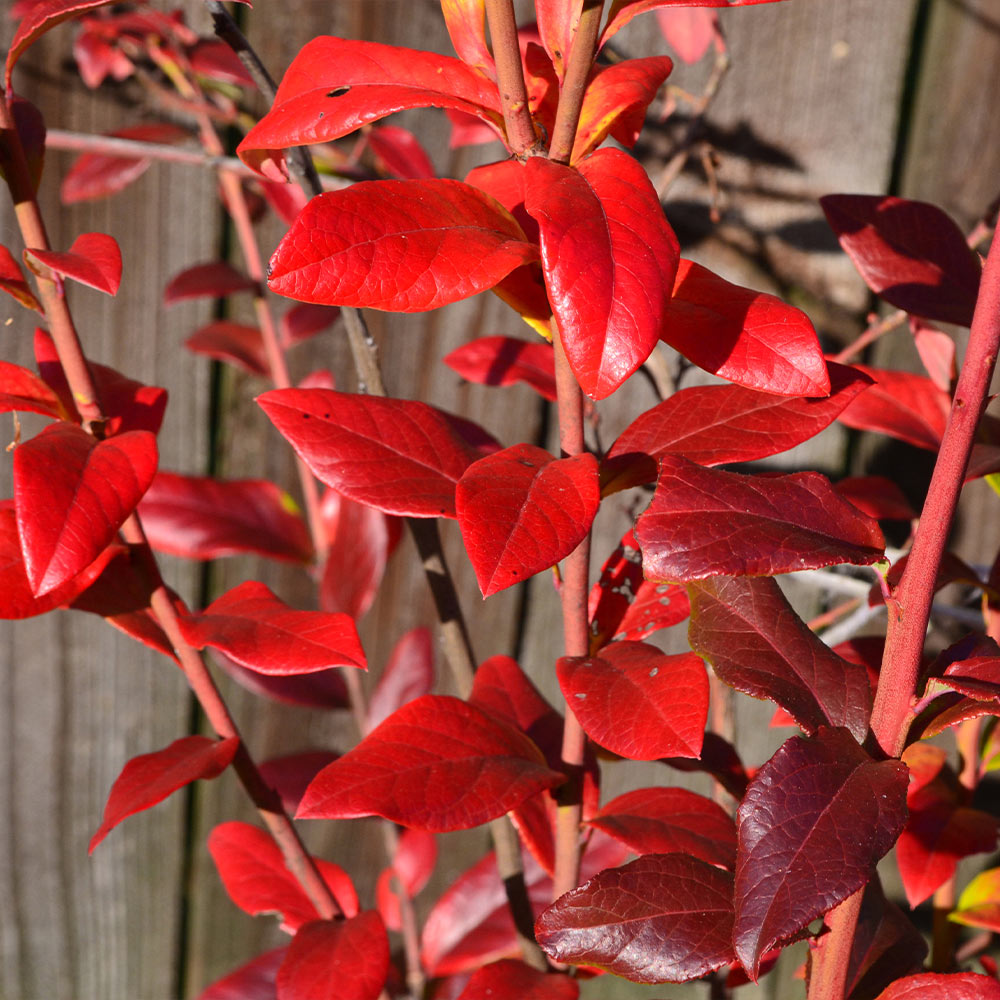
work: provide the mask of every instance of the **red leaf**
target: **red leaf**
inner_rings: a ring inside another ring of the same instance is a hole
[[[924,367],[934,384],[943,391],[949,392],[957,373],[956,364],[956,345],[954,339],[948,334],[914,317],[910,317],[910,327],[914,337],[914,343]]]
[[[583,4],[580,0],[537,0],[535,4],[538,24],[539,35],[561,81],[565,71],[565,64],[569,57],[572,41],[578,25]]]
[[[436,171],[427,154],[414,134],[401,127],[392,125],[374,126],[368,134],[368,143],[376,157],[376,164],[380,170],[401,179],[428,179],[436,177]]]
[[[739,842],[736,873],[734,943],[739,960],[752,979],[756,979],[761,956],[779,941],[792,935],[856,891],[872,877],[877,862],[892,846],[906,821],[906,767],[897,760],[873,761],[846,730],[821,728],[814,738],[792,737],[756,774],[738,811]]]
[[[280,795],[285,812],[294,814],[308,785],[320,770],[337,759],[339,755],[330,751],[317,750],[301,752],[270,759],[259,764],[259,771],[264,781]]]
[[[113,237],[100,233],[87,233],[78,237],[67,252],[61,252],[29,248],[24,251],[26,264],[36,270],[35,263],[39,263],[61,277],[68,278],[113,296],[117,293],[121,281],[122,267],[121,251]]]
[[[880,993],[876,1000],[1000,1000],[1000,983],[993,977],[971,973],[954,973],[950,974],[920,973],[895,982]]]
[[[340,312],[339,308],[306,303],[294,306],[283,315],[280,322],[281,343],[286,347],[291,347],[329,328],[339,316]]]
[[[522,443],[479,460],[466,470],[456,488],[456,509],[462,536],[484,598],[546,570],[574,551],[589,531],[600,502],[596,458],[587,454],[556,460],[546,450]]]
[[[383,722],[395,711],[411,701],[430,692],[434,682],[433,640],[429,630],[421,626],[409,631],[397,642],[369,700],[365,730],[371,731]]]
[[[300,927],[290,945],[277,975],[277,1000],[330,1000],[333,996],[339,1000],[376,1000],[381,993],[389,972],[390,958],[388,937],[381,919],[375,911],[367,911],[345,921],[318,920],[307,923]]]
[[[69,416],[60,399],[44,381],[30,370],[6,361],[0,361],[0,412],[16,411],[21,412],[34,412],[60,420],[68,420]]]
[[[521,733],[471,705],[449,696],[426,695],[404,706],[314,780],[297,814],[301,818],[351,818],[375,814],[413,828],[435,832],[471,828],[503,814],[536,792],[562,782],[563,776],[547,768],[536,746]]]
[[[226,891],[235,904],[251,915],[273,913],[281,915],[283,930],[293,934],[302,925],[317,919],[318,914],[298,882],[286,866],[281,850],[271,836],[263,830],[246,823],[231,821],[216,826],[209,835],[208,846]],[[333,893],[345,916],[349,918],[358,914],[358,898],[349,876],[338,865],[316,858],[316,864],[321,876]]]
[[[538,942],[549,955],[560,962],[598,966],[637,983],[682,982],[697,978],[734,960],[731,934],[733,914],[731,873],[683,854],[650,854],[622,867],[602,872],[584,885],[564,895],[538,918],[535,929]]]
[[[820,199],[821,206],[841,245],[871,289],[892,305],[928,319],[970,326],[978,292],[981,269],[977,256],[968,246],[960,229],[945,212],[931,204],[888,196],[866,195],[829,195]]]
[[[709,579],[689,585],[692,607],[689,639],[692,649],[709,661],[723,682],[753,697],[770,699],[786,709],[808,733],[823,725],[846,726],[859,741],[866,737],[872,701],[867,669],[858,664],[847,661],[828,648],[797,616],[772,578]]]
[[[77,426],[62,423],[50,425],[34,438],[16,447],[14,455],[14,486],[17,520],[27,573],[34,595],[40,596],[60,586],[90,565],[112,540],[151,483],[156,470],[157,452],[155,436],[145,431],[128,432],[99,442]]]
[[[883,558],[885,542],[877,523],[838,495],[824,476],[810,472],[779,476],[758,477],[702,468],[682,458],[667,455],[660,459],[660,476],[652,502],[637,522],[635,532],[643,553],[643,566],[646,577],[653,580],[690,581],[718,575],[771,575],[841,563],[870,564]]]
[[[235,52],[226,42],[207,39],[200,39],[186,54],[191,68],[197,75],[225,83],[231,83],[241,86],[254,87],[254,81]],[[240,0],[241,3],[249,0]]]
[[[600,745],[621,756],[635,760],[652,760],[662,757],[699,757],[708,710],[709,688],[704,665],[698,656],[688,653],[668,656],[655,647],[639,642],[620,641],[603,647],[600,657],[563,657],[556,662],[559,683],[567,702],[587,734]]]
[[[828,365],[832,391],[827,396],[791,398],[734,385],[714,385],[683,388],[661,403],[640,415],[615,441],[602,463],[603,495],[656,480],[657,460],[669,453],[683,457],[705,467],[734,462],[746,462],[780,453],[808,440],[830,425],[852,401],[872,383],[866,375],[854,369],[832,363]]]
[[[388,929],[401,930],[399,884],[408,898],[416,896],[429,880],[437,861],[437,842],[434,834],[416,830],[405,830],[400,834],[392,866],[383,870],[376,885],[376,897],[378,909]]]
[[[643,168],[624,152],[608,149],[593,154],[574,169],[540,157],[530,158],[525,168],[527,192],[526,209],[539,223],[546,285],[570,364],[583,390],[597,400],[608,396],[644,362],[656,345],[667,313],[679,243],[662,213],[659,200]]]
[[[556,394],[553,351],[551,345],[541,342],[530,342],[506,336],[489,336],[476,339],[455,349],[443,359],[444,363],[470,382],[494,386],[504,386],[522,382],[528,385],[547,400],[555,401]]]
[[[354,501],[394,514],[427,517],[455,517],[455,485],[465,471],[480,455],[456,432],[446,413],[420,402],[316,390],[284,389],[264,393],[257,400],[271,420],[319,479]]]
[[[805,313],[773,296],[732,284],[698,264],[682,259],[679,264],[671,301],[659,336],[696,365],[727,380],[750,388],[786,396],[826,396],[831,390],[830,380],[813,325]]]
[[[431,106],[462,110],[490,124],[501,135],[503,127],[497,86],[461,60],[413,49],[326,36],[313,39],[300,50],[281,81],[271,109],[240,143],[237,152],[249,166],[274,174],[281,161],[281,151],[290,146],[321,143],[340,137],[389,114],[410,108]]]
[[[276,1000],[276,982],[278,969],[284,958],[288,947],[281,947],[261,954],[208,987],[198,996],[197,1000]]]
[[[665,39],[684,63],[693,64],[699,61],[706,53],[714,40],[720,39],[718,15],[708,9],[684,8],[665,9],[661,8],[657,12],[659,28]]]
[[[897,484],[885,477],[873,476],[850,477],[832,484],[837,493],[869,516],[881,520],[909,520],[917,517],[918,513],[910,504]]]
[[[515,959],[504,959],[486,966],[474,972],[457,1000],[576,1000],[579,996],[579,987],[576,981],[564,974],[541,972]]]
[[[164,290],[163,299],[164,305],[171,305],[184,300],[203,297],[222,298],[237,292],[256,290],[257,286],[253,280],[224,261],[213,261],[189,267],[173,277]]]
[[[187,558],[207,560],[244,552],[254,552],[274,558],[305,563],[313,554],[307,529],[289,496],[272,483],[262,480],[238,480],[224,481],[160,471],[138,509],[150,543],[155,549]]]
[[[185,341],[185,346],[193,352],[204,355],[218,361],[230,363],[252,375],[269,376],[270,369],[260,328],[225,320],[217,320],[200,328]]]
[[[661,787],[639,789],[619,796],[606,804],[586,825],[600,829],[624,843],[638,855],[680,853],[689,855],[711,864],[731,869],[735,867],[736,853],[736,827],[729,814],[716,802],[682,788]]]
[[[349,707],[349,699],[343,677],[338,668],[301,675],[266,675],[244,668],[217,652],[215,658],[226,672],[245,688],[255,694],[282,703],[329,711]]]
[[[0,289],[14,297],[23,306],[43,314],[43,309],[28,284],[19,263],[5,246],[0,245]]]
[[[269,286],[276,292],[305,302],[409,312],[433,309],[489,289],[518,266],[537,259],[537,248],[528,242],[514,219],[499,204],[473,186],[452,180],[424,180],[364,182],[313,198],[281,241],[269,264]]]
[[[750,779],[748,773],[734,747],[727,741],[713,732],[705,732],[701,756],[696,760],[688,758],[664,758],[663,762],[673,768],[686,773],[702,772],[709,775],[726,791],[736,799],[742,799]]]
[[[483,75],[491,79],[496,80],[495,64],[486,41],[485,28],[485,0],[442,0],[441,7],[450,39],[457,54],[464,63],[481,71]]]
[[[129,761],[113,784],[103,815],[101,824],[89,843],[88,853],[92,853],[109,832],[127,817],[156,805],[177,790],[199,779],[210,779],[218,776],[229,766],[239,746],[239,739],[235,737],[217,740],[202,736],[190,736],[176,740],[165,749],[136,757]]]
[[[602,45],[637,15],[656,9],[671,7],[731,7],[746,6],[761,3],[773,2],[773,0],[613,0],[607,18],[607,22],[601,36],[600,43]]]
[[[222,651],[238,664],[261,673],[276,675],[300,674],[347,666],[366,670],[367,666],[353,620],[345,614],[295,610],[282,602],[262,583],[247,580],[216,600],[201,614],[181,619],[179,624],[186,641],[197,650],[209,646]]]

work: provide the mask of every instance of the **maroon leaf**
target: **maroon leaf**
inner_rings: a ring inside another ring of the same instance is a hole
[[[978,292],[981,269],[977,256],[968,246],[961,231],[948,215],[934,205],[890,196],[864,195],[828,195],[819,200],[826,216],[843,247],[870,288],[888,302],[907,311],[929,319],[970,326]]]
[[[718,575],[771,575],[841,563],[870,564],[883,558],[885,542],[877,522],[837,495],[828,480],[818,473],[807,472],[784,476],[758,477],[702,468],[682,458],[668,455],[661,458],[658,485],[652,501],[637,523],[635,533],[642,551],[645,576],[651,580],[690,581]]]
[[[839,495],[848,500],[855,506],[869,516],[881,520],[909,520],[919,516],[896,483],[884,477],[874,476],[850,477],[834,483],[833,487]]]
[[[27,282],[19,263],[5,246],[0,245],[0,289],[14,297],[22,305],[40,313],[44,312],[41,306]]]
[[[270,369],[261,332],[258,327],[225,320],[217,320],[200,328],[185,341],[185,346],[193,352],[224,362],[230,363],[252,375],[269,376]]]
[[[858,741],[866,737],[872,701],[867,669],[844,659],[828,648],[797,616],[773,579],[765,578],[710,579],[689,585],[692,609],[689,638],[692,648],[711,663],[717,675],[727,684],[753,697],[770,699],[786,709],[808,733],[823,725],[847,727]]]
[[[177,790],[199,779],[210,779],[218,776],[229,766],[239,746],[239,739],[235,737],[217,740],[202,736],[190,736],[176,740],[165,749],[136,757],[129,761],[113,784],[103,815],[101,825],[91,839],[88,852],[92,854],[96,847],[114,827],[127,817],[154,806]]]
[[[363,182],[340,191],[326,193],[311,200],[278,246],[269,265],[269,286],[276,292],[305,302],[409,312],[433,309],[489,289],[518,266],[537,259],[537,248],[528,242],[514,218],[488,195],[456,180],[426,180]]]
[[[735,799],[742,799],[750,779],[748,773],[735,749],[727,740],[710,731],[704,734],[702,753],[698,759],[682,758],[664,758],[663,762],[673,768],[686,773],[702,772],[709,775],[727,792]]]
[[[318,914],[298,882],[286,866],[281,850],[271,836],[263,830],[242,822],[230,821],[216,826],[209,835],[208,846],[226,891],[235,904],[251,915],[273,913],[281,915],[283,929],[293,934],[301,925],[317,919]],[[358,914],[358,898],[349,876],[336,864],[317,858],[315,862],[320,874],[333,893],[345,916],[349,918]]]
[[[38,263],[61,277],[68,278],[113,296],[117,293],[121,281],[122,265],[121,251],[113,237],[100,233],[87,233],[78,237],[67,252],[63,252],[29,248],[24,251],[26,263],[36,271]]]
[[[259,764],[259,771],[264,781],[280,795],[284,809],[290,814],[294,814],[308,785],[320,770],[338,758],[338,754],[330,751],[317,750],[301,752],[270,759]]]
[[[211,985],[198,996],[197,1000],[276,1000],[276,982],[278,970],[287,952],[286,946],[263,953]]]
[[[62,585],[90,565],[112,540],[151,483],[156,470],[157,452],[155,436],[145,431],[128,432],[99,442],[79,427],[63,423],[50,425],[34,438],[16,447],[14,457],[15,508],[27,575],[34,594],[40,596]]]
[[[58,396],[43,380],[28,369],[5,361],[0,361],[0,412],[18,411],[23,412],[34,412],[60,420],[69,419],[69,415]]]
[[[852,894],[873,876],[876,863],[892,846],[906,821],[906,766],[896,760],[874,761],[846,730],[823,728],[813,738],[793,737],[756,774],[738,811],[738,848],[733,939],[738,958],[752,979],[756,979],[761,955]]]
[[[313,553],[308,531],[291,498],[272,483],[262,480],[217,480],[160,471],[138,509],[150,543],[155,549],[187,558],[207,560],[244,552],[254,552],[274,558],[298,562],[308,561]]]
[[[831,390],[827,369],[812,323],[805,313],[774,296],[735,285],[693,262],[681,259],[667,313],[660,334],[662,339],[698,366],[727,380],[750,388],[786,396],[827,396]]]
[[[600,829],[624,843],[636,854],[687,854],[711,864],[731,869],[735,867],[736,853],[736,827],[729,814],[714,801],[681,788],[661,787],[639,789],[619,796],[606,804],[586,825]]]
[[[214,657],[222,668],[242,686],[254,694],[282,703],[329,711],[349,707],[350,702],[342,674],[337,668],[303,675],[265,675],[238,665],[217,651]]]
[[[600,745],[621,756],[636,760],[650,760],[670,756],[699,757],[708,710],[709,688],[704,665],[699,657],[690,653],[668,656],[655,647],[640,642],[620,641],[603,647],[600,657],[563,657],[556,662],[559,683],[567,702],[587,734]]]
[[[1000,1000],[1000,983],[993,977],[970,973],[939,974],[935,973],[921,973],[897,981],[889,986],[878,996],[876,1000]]]
[[[366,911],[345,921],[315,920],[301,926],[290,944],[277,976],[277,1000],[329,1000],[334,996],[341,1000],[376,1000],[382,992],[390,967],[389,943],[385,928],[377,911]]]
[[[670,398],[639,416],[616,440],[602,463],[602,489],[605,494],[656,480],[657,460],[669,452],[706,467],[733,462],[746,462],[783,452],[813,437],[833,422],[860,392],[872,384],[869,378],[855,369],[830,363],[828,367],[831,384],[830,396],[790,398],[733,385],[700,386],[681,389]]]
[[[523,734],[471,705],[449,696],[426,695],[404,706],[314,780],[297,814],[301,818],[350,818],[375,814],[413,828],[436,832],[474,827],[503,814],[536,792],[562,782],[563,776],[547,768],[537,747]]]
[[[294,306],[283,315],[280,321],[281,340],[284,347],[290,347],[307,339],[325,330],[335,322],[341,312],[338,308],[305,303]]]
[[[366,661],[353,620],[345,614],[295,610],[279,600],[263,583],[247,580],[216,600],[202,614],[180,619],[180,628],[187,642],[198,650],[208,646],[220,650],[238,664],[261,673],[281,675],[309,673],[344,666],[367,669]]]
[[[622,867],[602,872],[587,883],[561,897],[536,920],[536,936],[543,949],[556,961],[597,966],[638,983],[682,982],[697,978],[734,960],[731,934],[733,915],[732,874],[684,854],[650,854]]]
[[[178,302],[200,297],[223,298],[239,291],[254,291],[257,286],[253,280],[224,261],[212,261],[187,268],[172,278],[164,291],[163,298],[164,305],[172,305]]]
[[[539,222],[543,268],[550,301],[556,316],[569,362],[583,390],[597,400],[608,396],[644,362],[656,345],[667,312],[679,249],[677,239],[662,213],[659,200],[643,168],[624,152],[608,149],[591,155],[574,169],[540,157],[531,158],[525,167],[526,209]]]
[[[458,1000],[578,1000],[579,987],[576,981],[561,973],[545,973],[532,968],[520,961],[512,959],[504,959],[485,966],[474,973],[459,996]]]
[[[588,453],[558,460],[543,449],[522,443],[477,461],[464,472],[456,489],[456,509],[462,536],[484,598],[547,569],[571,553],[587,535],[600,503],[596,459]]]
[[[479,456],[454,428],[445,413],[421,402],[349,394],[323,390],[282,389],[265,393],[257,400],[272,421],[319,479],[351,499],[394,515],[455,517],[455,484]]]
[[[430,631],[422,626],[409,631],[397,642],[369,701],[366,728],[369,732],[378,726],[395,711],[414,699],[430,693],[434,680],[433,640]]]
[[[290,146],[324,142],[348,134],[366,124],[407,108],[434,106],[464,111],[490,124],[498,134],[502,134],[502,117],[496,85],[460,60],[414,49],[326,36],[315,38],[300,50],[281,81],[271,109],[244,138],[237,151],[241,158],[254,168],[275,174],[281,161],[281,151]]]
[[[504,386],[523,381],[546,399],[555,402],[556,396],[553,349],[550,345],[540,342],[529,342],[506,336],[490,336],[476,339],[454,350],[443,359],[444,363],[468,381],[493,386]]]
[[[637,15],[656,9],[671,7],[731,7],[746,6],[761,3],[772,2],[772,0],[613,0],[600,41],[602,45]]]

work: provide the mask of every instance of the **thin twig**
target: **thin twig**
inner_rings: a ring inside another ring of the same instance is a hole
[[[501,105],[503,113],[508,146],[515,155],[522,159],[541,151],[541,142],[536,134],[530,111],[524,77],[512,0],[486,0],[486,11],[493,47]]]
[[[603,0],[584,0],[580,18],[572,41],[564,80],[560,91],[549,154],[550,158],[561,163],[570,163],[587,83],[594,62],[597,41],[603,10]]]

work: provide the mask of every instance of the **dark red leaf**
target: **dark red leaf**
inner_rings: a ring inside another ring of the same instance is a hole
[[[62,585],[90,565],[111,542],[153,480],[156,471],[157,451],[155,436],[145,431],[127,432],[100,442],[77,426],[61,423],[48,426],[37,436],[19,445],[14,451],[14,498],[27,575],[34,594],[38,597]]]
[[[724,8],[754,5],[760,3],[774,2],[771,0],[613,0],[600,41],[602,45],[637,15],[657,9],[672,7],[711,7]]]
[[[210,779],[218,776],[229,766],[239,746],[239,739],[235,737],[217,740],[202,736],[190,736],[176,740],[163,750],[135,757],[127,763],[113,785],[106,804],[100,826],[90,841],[88,852],[92,852],[111,830],[126,818],[157,804],[179,789],[198,779]]]
[[[339,308],[305,303],[294,306],[282,316],[279,327],[283,346],[291,347],[329,328],[341,314]]]
[[[40,313],[44,312],[41,306],[27,282],[19,263],[5,246],[0,245],[0,289],[14,297],[21,305]]]
[[[290,944],[277,976],[277,1000],[372,1000],[379,998],[389,972],[390,960],[388,937],[380,916],[374,911],[366,911],[345,921],[315,920],[301,926]]]
[[[657,10],[658,24],[661,32],[667,42],[684,63],[693,64],[699,61],[706,53],[714,40],[718,43],[721,39],[717,14],[707,9],[674,8],[670,9],[661,8]]]
[[[455,517],[455,485],[465,471],[480,456],[455,429],[445,413],[421,402],[349,394],[324,390],[281,389],[265,393],[257,400],[272,421],[320,480],[355,501],[395,515]]]
[[[537,259],[538,249],[527,240],[512,216],[490,197],[468,184],[450,180],[426,180],[362,182],[340,191],[328,192],[311,200],[278,246],[269,265],[269,285],[275,292],[310,303],[411,312],[433,309],[489,289],[517,267]]]
[[[810,472],[779,476],[758,477],[704,468],[677,456],[661,457],[658,483],[653,499],[636,524],[635,534],[642,551],[646,578],[661,581],[690,581],[718,575],[771,575],[841,563],[870,564],[883,558],[885,542],[877,523],[838,495],[824,476]]]
[[[330,751],[317,750],[301,752],[270,759],[259,764],[259,771],[264,781],[280,795],[284,809],[290,814],[294,814],[309,783],[321,769],[338,758],[338,754]]]
[[[433,640],[430,631],[423,626],[409,631],[397,642],[369,700],[366,727],[369,732],[379,725],[394,712],[409,702],[430,692],[434,682],[434,665]]]
[[[798,617],[772,578],[745,578],[702,580],[689,586],[692,607],[689,640],[693,649],[711,663],[720,680],[753,697],[770,699],[786,709],[808,733],[823,725],[846,726],[859,741],[865,738],[872,701],[867,669],[842,658],[827,647]]]
[[[0,412],[16,411],[21,412],[34,412],[60,420],[70,419],[70,415],[66,410],[60,399],[44,381],[30,370],[6,361],[0,361]]]
[[[663,762],[673,768],[686,773],[707,773],[727,792],[735,799],[742,799],[750,779],[748,773],[735,749],[727,740],[710,731],[705,733],[701,755],[698,759],[682,758],[664,758]]]
[[[350,818],[375,814],[413,828],[436,832],[474,827],[503,814],[536,792],[560,783],[564,777],[546,767],[540,751],[525,735],[475,707],[450,696],[427,695],[405,705],[314,780],[297,814],[301,818]]]
[[[462,536],[484,598],[549,568],[571,553],[587,535],[600,503],[596,459],[588,453],[560,460],[534,445],[519,444],[477,461],[466,470],[456,486],[456,509]]]
[[[874,761],[846,730],[823,728],[813,738],[791,737],[756,774],[738,811],[738,850],[735,891],[736,918],[732,937],[738,958],[752,979],[756,978],[762,954],[847,898],[873,876],[876,863],[892,846],[905,824],[907,770],[898,760]]]
[[[251,915],[273,913],[282,916],[282,929],[294,934],[300,926],[316,919],[318,914],[298,882],[286,866],[281,850],[271,836],[265,831],[246,823],[231,821],[216,826],[209,835],[208,846],[226,891],[235,904]],[[349,876],[336,864],[317,858],[316,863],[321,876],[333,893],[345,916],[349,918],[358,914],[358,898]]]
[[[276,1000],[276,982],[278,970],[287,952],[287,947],[281,947],[264,953],[212,984],[198,996],[197,1000]]]
[[[200,328],[185,341],[185,346],[191,351],[219,361],[230,363],[252,375],[269,376],[270,369],[261,331],[258,327],[225,320],[216,320]]]
[[[540,225],[542,262],[548,293],[571,367],[584,391],[597,400],[608,396],[643,363],[655,347],[666,317],[679,250],[677,240],[664,216],[656,193],[640,164],[621,151],[606,149],[589,156],[574,169],[540,157],[531,158],[525,167],[526,209]]]
[[[652,854],[619,868],[605,871],[560,898],[536,920],[536,936],[543,949],[556,961],[596,966],[638,983],[685,982],[733,961],[732,927],[733,913],[733,874],[683,854]]]
[[[841,245],[871,289],[892,305],[928,319],[970,326],[978,292],[981,269],[977,256],[968,246],[960,229],[945,212],[931,204],[889,196],[867,195],[829,195],[820,199],[821,206]]]
[[[428,179],[436,177],[436,172],[427,154],[416,137],[409,130],[393,125],[374,126],[368,134],[368,143],[376,157],[376,164],[382,171],[400,179]]]
[[[200,297],[222,298],[241,291],[254,291],[257,286],[253,280],[224,261],[212,261],[187,268],[171,279],[164,291],[163,298],[164,305],[172,305],[178,302]]]
[[[949,974],[921,973],[898,981],[890,985],[878,996],[876,1000],[1000,1000],[1000,983],[993,977],[971,973],[953,973]]]
[[[187,642],[197,650],[208,646],[220,650],[241,666],[266,674],[284,675],[310,673],[337,667],[368,668],[353,619],[345,614],[295,610],[279,600],[263,583],[247,580],[213,602],[203,613],[180,619],[180,628]]]
[[[541,342],[530,342],[506,336],[490,336],[476,339],[454,350],[443,359],[444,363],[468,381],[493,386],[505,386],[523,381],[546,399],[555,401],[556,395],[553,351],[551,345]]]
[[[731,869],[735,867],[736,853],[736,827],[730,815],[716,802],[688,790],[674,787],[641,788],[619,796],[606,804],[586,824],[600,829],[624,843],[636,854],[687,854],[711,864]]]
[[[254,552],[274,558],[298,562],[308,561],[313,553],[308,531],[291,497],[272,483],[262,480],[219,480],[160,471],[138,509],[150,543],[155,549],[187,558],[207,560],[244,552]]]
[[[598,658],[564,657],[557,661],[559,683],[567,702],[583,728],[595,742],[616,754],[633,760],[650,760],[670,756],[699,757],[708,710],[709,690],[705,668],[700,658],[692,653],[668,655],[653,646],[637,642],[621,641],[604,646]]]
[[[919,516],[896,483],[884,477],[875,476],[849,477],[832,484],[837,493],[869,516],[881,520],[909,520]]]
[[[255,694],[282,703],[329,711],[347,708],[350,704],[343,676],[338,668],[301,675],[265,675],[240,666],[217,651],[214,656],[226,672],[245,688]]]
[[[702,266],[681,259],[665,320],[660,331],[660,338],[700,367],[729,381],[754,389],[786,396],[827,396],[831,390],[827,369],[812,323],[805,313],[774,296],[732,284]]]
[[[499,94],[494,83],[460,60],[414,49],[326,36],[313,39],[300,50],[281,81],[271,109],[240,143],[237,152],[245,162],[272,175],[280,171],[281,151],[290,146],[321,143],[338,138],[384,116],[410,108],[433,106],[464,111],[490,124],[499,136],[503,130]]]
[[[541,972],[515,959],[504,959],[485,966],[474,973],[459,996],[459,1000],[578,1000],[579,987],[576,981],[564,974]]]
[[[100,233],[87,233],[77,237],[68,251],[63,252],[29,248],[24,251],[26,264],[36,271],[38,263],[63,278],[68,278],[113,296],[117,293],[121,281],[122,265],[121,251],[113,237]]]
[[[668,453],[678,455],[704,466],[755,460],[785,451],[813,437],[833,422],[850,403],[872,383],[868,377],[852,368],[828,363],[831,391],[829,396],[789,398],[736,385],[697,386],[681,389],[668,399],[640,415],[615,441],[602,464],[602,489],[605,494],[656,480],[657,460]]]

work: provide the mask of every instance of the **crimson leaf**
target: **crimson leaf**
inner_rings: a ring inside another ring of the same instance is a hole
[[[578,1000],[579,987],[576,981],[563,974],[541,972],[517,960],[504,959],[485,966],[474,973],[459,996],[457,1000]]]
[[[1000,983],[993,977],[970,973],[939,974],[935,973],[921,973],[897,981],[889,986],[878,996],[876,1000],[1000,1000]]]
[[[263,953],[210,985],[198,996],[197,1000],[275,1000],[277,973],[287,951],[286,946]]]
[[[26,264],[37,272],[39,262],[59,276],[71,279],[113,296],[117,293],[121,281],[122,265],[121,251],[116,241],[110,236],[100,233],[87,233],[77,237],[68,251],[63,252],[29,248],[24,251]]]
[[[443,359],[444,363],[468,381],[494,386],[504,386],[520,382],[527,384],[550,402],[556,399],[553,350],[550,345],[540,342],[529,342],[506,336],[490,336],[476,339],[454,350]]]
[[[171,305],[181,301],[202,297],[223,298],[236,292],[255,290],[257,286],[253,279],[241,272],[225,261],[211,261],[190,267],[174,276],[168,284],[163,294],[164,305]]]
[[[429,693],[434,683],[434,666],[433,639],[429,630],[424,627],[417,627],[404,634],[396,644],[369,700],[366,727],[369,731],[374,729],[399,708],[416,698]]]

